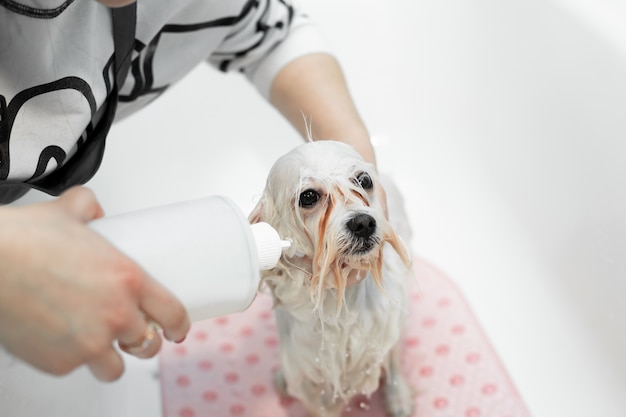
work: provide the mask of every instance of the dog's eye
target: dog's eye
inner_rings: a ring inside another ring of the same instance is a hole
[[[361,186],[364,190],[371,190],[373,187],[373,182],[369,174],[365,172],[361,172],[363,173],[359,173],[356,177],[356,183]]]
[[[299,203],[300,207],[307,208],[313,207],[319,200],[320,194],[316,191],[312,189],[308,189],[301,193],[299,197]]]

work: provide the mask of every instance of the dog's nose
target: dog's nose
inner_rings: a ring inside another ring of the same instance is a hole
[[[352,233],[355,237],[367,239],[375,232],[376,228],[376,220],[371,216],[367,214],[359,213],[352,217],[347,223],[347,227]]]

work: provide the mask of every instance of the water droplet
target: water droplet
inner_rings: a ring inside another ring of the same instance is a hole
[[[369,404],[368,404],[364,402],[360,402],[359,405],[360,408],[364,410],[369,410],[370,408]]]

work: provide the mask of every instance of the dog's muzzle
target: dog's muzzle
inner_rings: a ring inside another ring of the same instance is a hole
[[[377,225],[376,220],[368,214],[362,213],[358,213],[349,219],[346,224],[346,227],[352,238],[352,252],[355,254],[362,254],[371,250],[380,241],[376,236]]]

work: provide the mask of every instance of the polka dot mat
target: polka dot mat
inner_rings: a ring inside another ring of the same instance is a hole
[[[406,376],[415,388],[415,417],[530,417],[529,413],[497,356],[459,290],[445,275],[423,261],[415,259],[415,274],[419,287],[412,285],[409,325],[405,337],[404,367]],[[245,312],[194,323],[186,340],[181,344],[165,343],[160,356],[160,371],[164,417],[198,417],[202,416],[239,417],[306,417],[306,413],[298,401],[280,397],[273,388],[272,374],[279,364],[277,332],[269,295],[261,294]],[[357,398],[345,411],[342,417],[384,417],[381,394],[377,393],[370,398]]]

